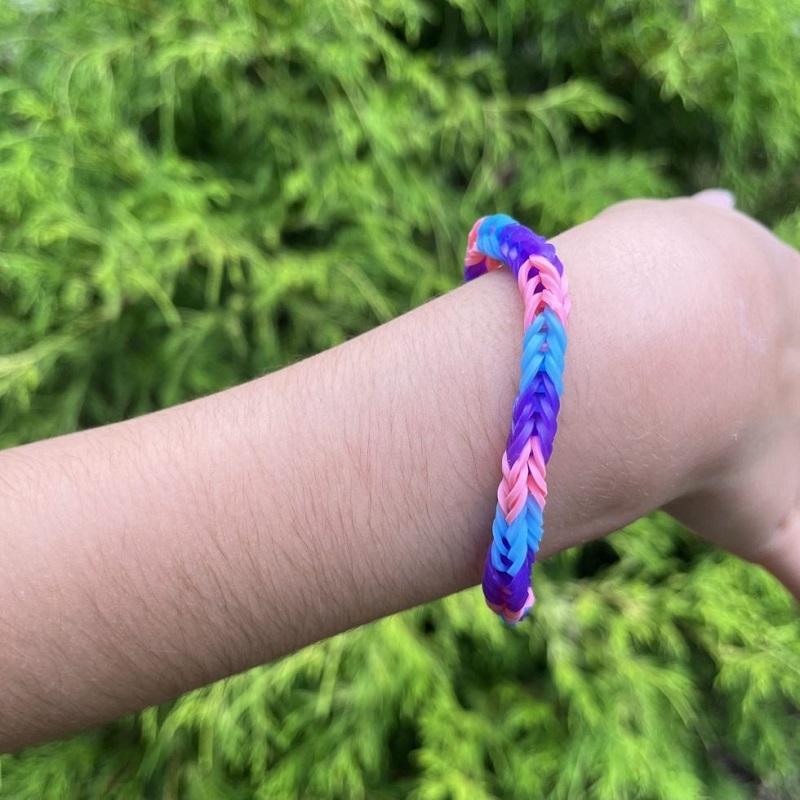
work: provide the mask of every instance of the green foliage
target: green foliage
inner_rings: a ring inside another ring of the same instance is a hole
[[[8,446],[152,410],[231,385],[331,346],[456,285],[465,233],[477,216],[504,209],[549,234],[588,218],[611,202],[641,195],[662,196],[721,183],[735,190],[746,209],[800,245],[800,210],[796,206],[800,159],[800,1],[565,0],[558,2],[463,0],[209,0],[19,1],[0,6],[0,445]],[[790,798],[800,796],[800,635],[787,595],[763,573],[700,545],[658,515],[598,544],[568,553],[539,567],[537,615],[515,631],[500,627],[474,591],[368,626],[87,734],[0,759],[0,798],[466,798]]]

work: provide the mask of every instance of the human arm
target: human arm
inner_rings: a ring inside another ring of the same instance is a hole
[[[489,541],[499,465],[516,385],[521,339],[521,305],[514,280],[504,271],[478,279],[350,342],[256,381],[162,412],[0,453],[0,686],[0,750],[9,750],[101,722],[284,654],[339,631],[476,584]],[[754,223],[733,212],[684,201],[624,204],[554,239],[570,278],[573,307],[562,410],[555,452],[548,471],[549,493],[541,558],[608,533],[658,507],[665,507],[713,541],[772,569],[800,595],[800,553],[794,498],[800,486],[797,452],[798,333],[791,324],[800,305],[792,274],[797,256]]]

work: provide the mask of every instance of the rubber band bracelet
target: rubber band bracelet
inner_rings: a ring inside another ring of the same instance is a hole
[[[531,572],[543,532],[543,514],[547,492],[546,465],[552,453],[563,386],[564,359],[567,342],[566,329],[570,308],[567,277],[553,245],[506,215],[495,215],[478,220],[470,233],[465,262],[465,279],[469,281],[506,263],[516,276],[524,304],[524,333],[519,392],[513,405],[511,426],[502,460],[502,478],[498,490],[498,501],[492,531],[492,542],[487,555],[482,584],[487,605],[509,624],[516,624],[530,612],[535,600],[531,582]]]

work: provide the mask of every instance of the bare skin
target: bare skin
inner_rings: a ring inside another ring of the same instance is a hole
[[[0,687],[0,750],[7,751],[85,728],[279,656],[342,630],[476,584],[488,543],[500,460],[515,391],[520,347],[521,303],[512,276],[497,272],[470,283],[346,344],[243,386],[145,417],[0,453]],[[665,508],[705,538],[770,570],[800,599],[800,314],[800,256],[712,192],[702,200],[627,202],[554,239],[570,276],[573,304],[562,417],[548,476],[550,486],[542,558],[606,534],[657,508]]]

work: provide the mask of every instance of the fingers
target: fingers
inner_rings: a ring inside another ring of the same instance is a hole
[[[704,190],[694,195],[692,199],[699,201],[718,208],[727,209],[731,209],[735,208],[736,202],[735,195],[731,192],[727,190],[718,188]]]
[[[725,210],[732,210],[736,208],[736,197],[731,191],[719,188],[712,188],[704,190],[689,197],[681,197],[676,199],[682,201],[689,199],[706,205]],[[598,218],[650,204],[657,204],[665,201],[659,200],[643,198],[639,199],[630,199],[616,203],[604,209],[595,216]]]

